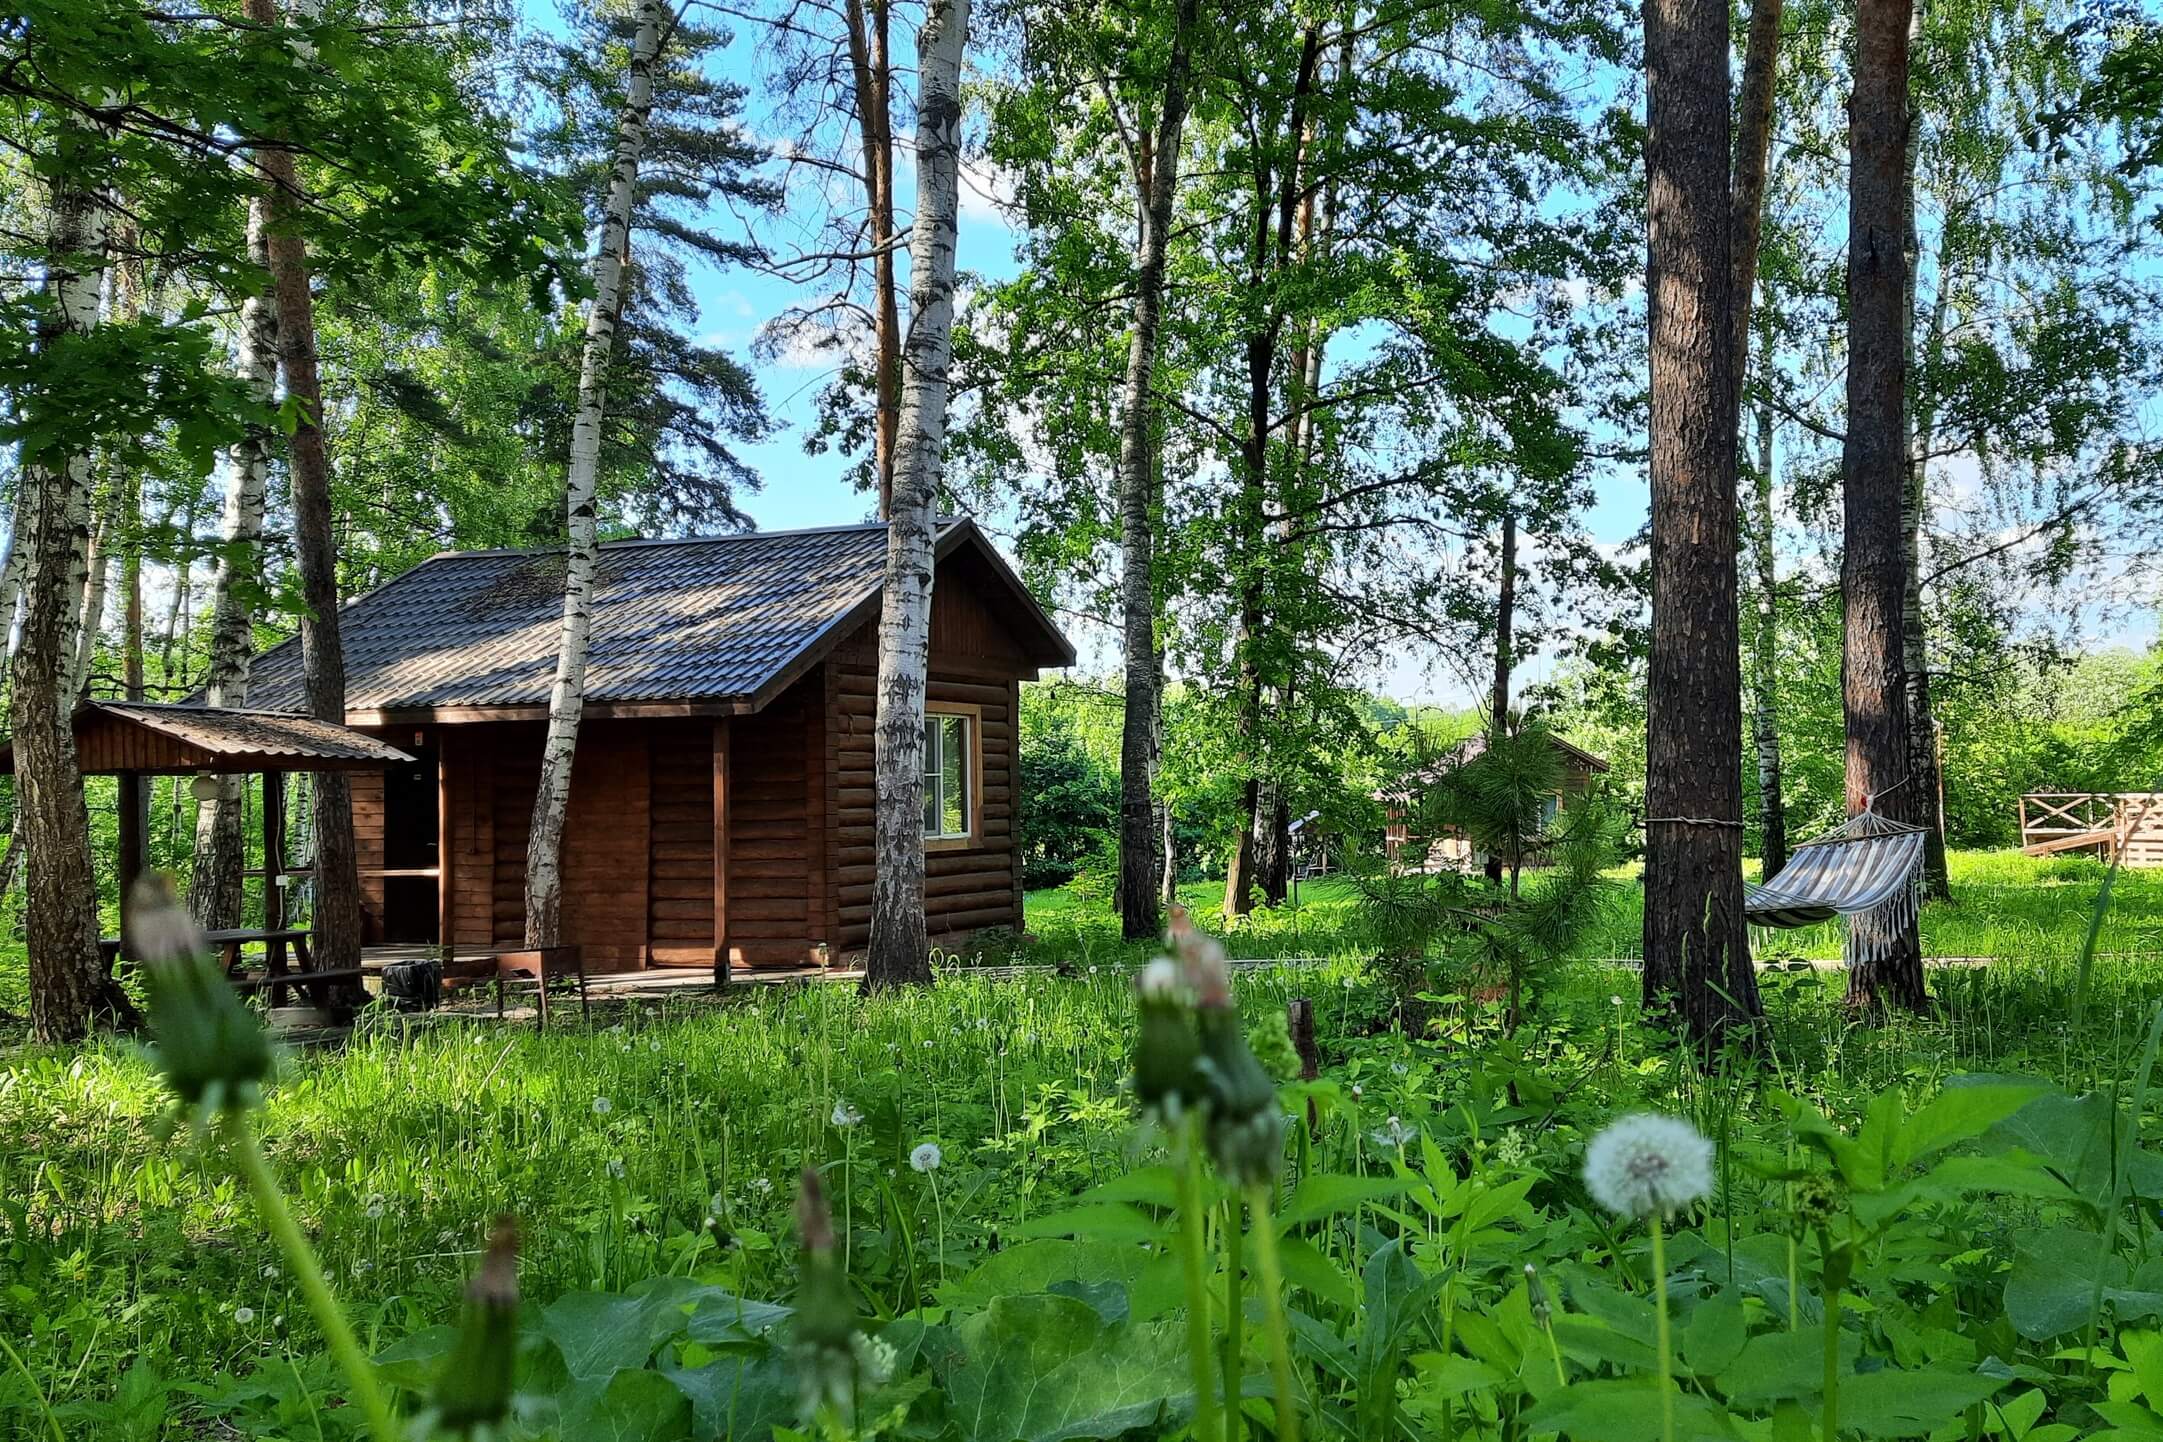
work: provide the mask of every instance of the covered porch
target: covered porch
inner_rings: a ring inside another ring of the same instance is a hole
[[[346,727],[286,713],[149,702],[87,701],[75,709],[72,725],[79,769],[85,776],[113,776],[117,787],[117,852],[115,864],[122,923],[119,935],[101,942],[109,960],[126,957],[131,887],[146,869],[147,781],[154,776],[194,776],[199,800],[219,776],[262,776],[260,819],[263,866],[247,875],[263,880],[260,924],[213,931],[208,938],[243,991],[267,991],[274,1007],[292,990],[327,1000],[336,986],[359,982],[362,968],[327,970],[317,964],[312,926],[296,925],[288,889],[312,877],[312,869],[287,865],[285,779],[289,773],[376,773],[412,758],[379,739]],[[12,746],[0,749],[0,774],[14,773]],[[262,970],[250,970],[250,953],[260,950]]]

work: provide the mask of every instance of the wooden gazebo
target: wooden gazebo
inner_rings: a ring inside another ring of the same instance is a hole
[[[265,780],[262,823],[265,846],[265,932],[276,932],[284,926],[282,781],[285,772],[380,772],[385,766],[411,761],[407,754],[377,738],[347,727],[287,713],[146,702],[86,701],[73,714],[73,732],[79,768],[84,775],[115,775],[119,786],[117,871],[123,910],[133,882],[144,870],[143,781],[147,776],[262,774]],[[0,747],[0,774],[13,774],[15,764],[12,746]]]

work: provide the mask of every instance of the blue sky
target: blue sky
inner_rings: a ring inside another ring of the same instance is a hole
[[[833,376],[830,356],[785,354],[752,361],[778,429],[770,439],[740,448],[744,459],[764,477],[760,492],[742,497],[742,506],[761,529],[771,530],[854,522],[872,518],[872,501],[844,481],[841,457],[806,454],[803,441],[816,424],[815,397]],[[752,342],[763,326],[812,293],[779,280],[739,269],[724,272],[703,268],[694,274],[702,338],[749,360]],[[1016,275],[1015,238],[993,200],[996,179],[971,166],[964,175],[957,262],[963,271],[991,281]],[[1608,471],[1594,478],[1596,501],[1583,519],[1596,542],[1616,546],[1641,532],[1649,500],[1640,472]],[[1464,703],[1471,692],[1447,667],[1407,649],[1373,678],[1380,689],[1400,699]],[[739,25],[733,43],[709,62],[718,73],[745,85],[751,96],[748,120],[755,133],[770,138],[785,132],[763,112],[770,89],[752,27]],[[818,219],[809,205],[770,222],[763,237],[776,247],[824,248],[811,232]],[[2153,612],[2143,609],[2091,630],[2091,644],[2146,644],[2156,635]],[[1099,670],[1117,661],[1114,640],[1076,628],[1085,668]],[[552,0],[525,0],[529,21],[552,30],[558,28]],[[1555,658],[1542,655],[1522,667],[1521,682],[1536,683],[1551,672]],[[905,222],[915,180],[903,153],[897,188]],[[1002,517],[979,517],[996,536]],[[896,44],[906,44],[905,26],[896,23]],[[908,116],[896,114],[905,146]]]

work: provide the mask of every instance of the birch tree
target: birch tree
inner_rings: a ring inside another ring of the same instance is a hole
[[[561,850],[584,698],[597,553],[596,482],[606,408],[609,365],[619,321],[639,165],[653,104],[653,74],[669,15],[665,0],[641,0],[593,275],[595,293],[588,313],[565,491],[567,537],[563,610],[540,776],[531,823],[525,886],[525,940],[528,947],[558,946],[561,936]]]
[[[88,440],[72,428],[50,425],[23,446],[17,519],[24,577],[20,643],[10,664],[19,825],[27,858],[25,925],[33,1034],[43,1042],[75,1041],[99,1023],[133,1023],[134,1008],[105,970],[99,946],[88,816],[72,733],[76,639],[88,560],[91,457]],[[98,320],[108,218],[104,203],[83,178],[102,174],[99,139],[91,127],[70,119],[59,127],[46,230],[43,294],[35,341],[39,359],[59,367],[61,354],[88,334]]]
[[[1175,0],[1174,30],[1156,122],[1145,149],[1138,143],[1130,157],[1140,204],[1131,328],[1120,424],[1118,490],[1121,527],[1121,598],[1125,680],[1122,738],[1118,901],[1124,937],[1131,940],[1155,937],[1161,930],[1158,868],[1162,863],[1154,796],[1162,680],[1160,651],[1156,637],[1154,541],[1156,495],[1153,434],[1158,408],[1152,389],[1159,341],[1168,244],[1176,198],[1199,0]]]
[[[213,707],[242,707],[247,703],[255,619],[254,596],[261,584],[261,539],[274,436],[269,424],[250,425],[228,451],[219,548],[212,577],[211,636],[205,702]],[[192,913],[209,930],[239,925],[243,903],[245,775],[219,775],[214,796],[202,802],[198,810],[195,863],[189,895]],[[249,294],[241,306],[236,374],[267,410],[275,399],[278,358],[277,307],[266,285]],[[261,194],[249,202],[248,256],[268,276],[269,197]]]
[[[919,193],[911,242],[909,323],[903,351],[903,386],[879,635],[875,745],[875,875],[864,985],[867,990],[930,981],[924,897],[923,757],[937,504],[942,476],[952,344],[962,102],[960,82],[970,0],[931,0],[919,38],[919,93],[915,143]]]

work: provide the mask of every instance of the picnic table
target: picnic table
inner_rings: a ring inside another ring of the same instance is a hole
[[[335,984],[358,980],[365,974],[361,968],[319,968],[309,947],[309,928],[220,928],[206,932],[204,937],[222,963],[225,974],[242,993],[269,989],[271,1006],[284,1006],[288,987],[299,990],[318,1006],[335,1009],[342,1005]],[[264,949],[264,970],[258,974],[245,970],[244,951],[257,945]],[[108,962],[118,958],[122,945],[121,938],[102,938],[100,945]],[[288,966],[288,951],[296,965]]]

